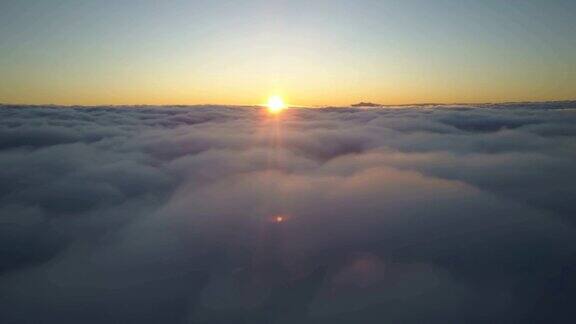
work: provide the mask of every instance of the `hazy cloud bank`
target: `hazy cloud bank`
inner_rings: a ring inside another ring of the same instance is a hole
[[[569,321],[576,292],[576,103],[563,102],[542,104],[429,106],[363,109],[339,108],[289,110],[277,121],[258,108],[210,107],[105,107],[89,108],[35,107],[0,107],[0,320],[5,323],[50,322],[90,323],[115,322],[269,323],[422,322]]]

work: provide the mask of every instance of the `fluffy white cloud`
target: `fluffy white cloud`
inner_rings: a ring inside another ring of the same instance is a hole
[[[130,322],[269,323],[374,321],[409,322],[521,321],[528,319],[564,319],[572,309],[567,301],[575,297],[576,209],[576,106],[575,102],[470,106],[413,106],[366,109],[337,108],[288,110],[277,122],[260,109],[248,107],[0,107],[0,312],[3,322]]]

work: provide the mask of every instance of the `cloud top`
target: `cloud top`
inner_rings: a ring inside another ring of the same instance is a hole
[[[468,322],[481,318],[487,321],[566,320],[572,310],[568,301],[576,296],[576,229],[576,106],[572,101],[534,104],[422,106],[363,108],[290,109],[279,119],[269,118],[263,109],[252,107],[84,107],[0,106],[0,315],[3,322],[100,322],[283,323],[345,323],[353,321],[402,322]]]

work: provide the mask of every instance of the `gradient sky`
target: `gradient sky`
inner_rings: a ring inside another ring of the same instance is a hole
[[[3,0],[0,4],[0,103],[102,104],[258,104],[274,93],[282,95],[289,103],[297,105],[346,105],[360,101],[370,101],[388,104],[431,102],[476,102],[576,99],[576,0],[484,0],[480,1],[458,0],[419,1],[403,0],[226,1],[222,0],[174,1]]]

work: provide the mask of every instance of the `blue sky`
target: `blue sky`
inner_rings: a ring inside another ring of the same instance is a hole
[[[0,5],[0,19],[4,22],[0,34],[0,72],[4,77],[0,84],[0,102],[13,102],[81,104],[106,103],[258,103],[272,93],[279,93],[295,104],[312,105],[351,103],[362,99],[387,103],[571,99],[576,90],[576,3],[572,1],[296,1],[66,1],[3,1]]]

